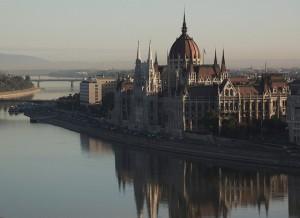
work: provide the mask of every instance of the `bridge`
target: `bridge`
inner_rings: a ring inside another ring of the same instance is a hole
[[[52,78],[43,79],[37,78],[39,79],[31,79],[32,82],[36,82],[37,83],[37,87],[40,87],[40,83],[43,82],[70,82],[71,84],[71,88],[74,88],[74,82],[80,82],[84,79],[80,78],[73,78],[75,79],[69,78],[61,78],[63,79],[56,78],[50,79]]]

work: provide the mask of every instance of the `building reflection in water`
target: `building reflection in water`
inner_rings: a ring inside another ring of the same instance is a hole
[[[256,208],[258,213],[266,213],[267,216],[271,200],[283,200],[288,197],[289,203],[289,212],[290,218],[300,218],[300,177],[283,175],[265,171],[247,170],[234,170],[227,168],[222,168],[197,162],[180,159],[162,154],[153,154],[148,152],[129,150],[128,148],[114,147],[116,175],[118,180],[119,189],[124,191],[127,186],[133,186],[137,213],[137,217],[142,217],[147,212],[149,218],[157,218],[160,206],[163,205],[168,207],[169,215],[170,218],[230,217],[231,209],[246,207]],[[94,153],[108,152],[112,152],[112,147],[100,141],[81,136],[84,150]]]
[[[84,134],[80,134],[81,149],[85,152],[86,152],[90,155],[96,156],[107,155],[111,155],[113,154],[112,145],[106,142],[102,142],[101,140],[91,137],[88,136]]]
[[[300,176],[289,176],[288,183],[289,191],[288,189],[289,201],[289,212],[290,218],[300,218]]]

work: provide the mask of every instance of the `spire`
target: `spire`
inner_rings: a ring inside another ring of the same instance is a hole
[[[218,62],[217,61],[217,57],[216,48],[215,51],[215,56],[214,61],[214,65],[217,66]]]
[[[148,62],[152,61],[152,52],[151,45],[151,41],[150,39],[149,45],[148,58]]]
[[[157,52],[155,52],[155,60],[154,64],[157,65],[158,65],[158,61]]]
[[[184,15],[182,29],[182,34],[184,34],[184,36],[187,32],[186,20],[185,15],[185,9],[184,11]]]
[[[267,60],[265,63],[265,73],[269,72],[268,71],[267,64]]]
[[[137,56],[137,60],[141,60],[140,53],[140,45],[138,40]]]
[[[223,48],[222,62],[221,68],[221,72],[225,72],[227,69],[226,68],[225,57],[224,53],[224,49]]]

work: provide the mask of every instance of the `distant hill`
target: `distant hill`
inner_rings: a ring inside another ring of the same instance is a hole
[[[124,61],[112,62],[92,62],[70,61],[51,61],[36,57],[27,55],[11,54],[0,53],[0,71],[29,72],[27,71],[33,72],[38,71],[40,75],[42,73],[49,73],[49,71],[66,70],[72,70],[76,69],[79,71],[85,71],[89,69],[112,69],[112,65],[116,69],[124,69],[123,66],[130,66],[131,68],[132,63]],[[130,68],[126,67],[125,69]]]
[[[8,54],[0,53],[0,69],[5,70],[9,70],[28,69],[32,69],[43,68],[47,67],[52,63],[48,61],[41,58],[39,58],[31,56],[24,55]]]
[[[0,53],[0,71],[9,71],[15,73],[19,72],[22,74],[23,72],[35,74],[46,74],[50,72],[57,72],[62,70],[83,71],[121,71],[118,69],[124,69],[126,70],[134,68],[134,61],[130,60],[131,61],[126,60],[118,59],[118,61],[110,60],[111,61],[100,60],[96,62],[68,61],[52,61],[41,58],[28,55],[10,54]],[[227,65],[229,69],[238,68],[252,67],[257,68],[264,68],[266,60],[256,59],[232,59],[228,58]],[[300,59],[267,59],[268,67],[279,68],[283,68],[300,67]],[[213,63],[213,60],[207,59],[207,63]],[[162,60],[161,64],[165,63]]]

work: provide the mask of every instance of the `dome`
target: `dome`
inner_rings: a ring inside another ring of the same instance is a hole
[[[173,44],[170,51],[170,58],[173,59],[177,59],[179,55],[180,57],[181,58],[185,57],[188,59],[200,59],[201,55],[200,56],[200,51],[198,46],[195,42],[187,33],[187,29],[185,19],[185,15],[184,18],[182,29],[182,33],[180,37],[176,39],[176,40]]]
[[[192,38],[187,35],[183,35],[183,33],[174,43],[171,48],[170,53],[170,57],[171,59],[175,59],[179,56],[178,55],[182,58],[185,57],[188,59],[200,59],[200,53],[199,49],[197,45]]]

